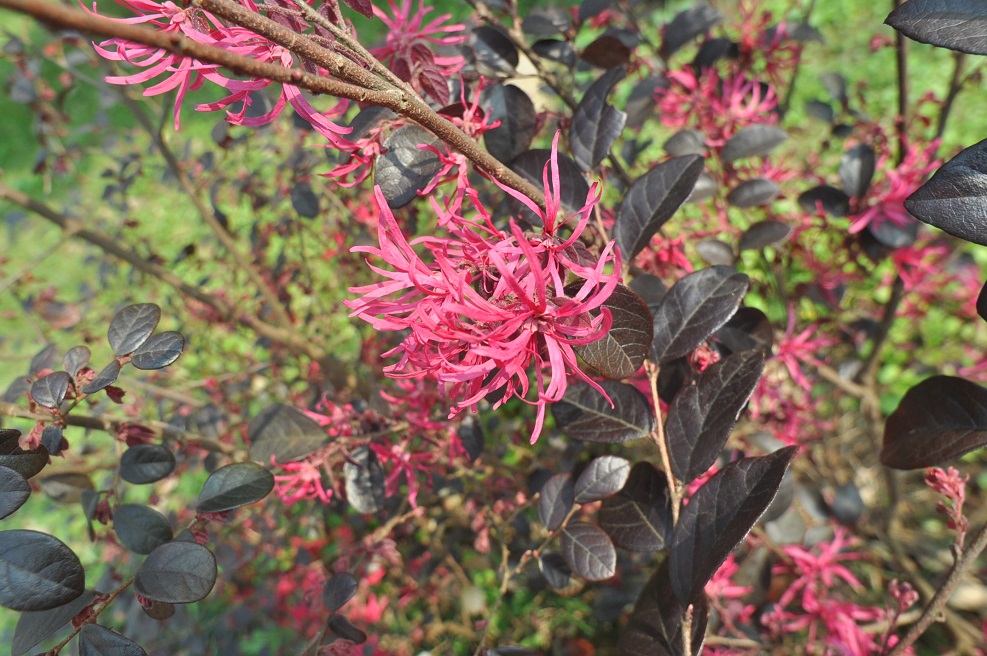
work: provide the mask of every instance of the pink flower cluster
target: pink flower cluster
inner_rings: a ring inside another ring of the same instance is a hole
[[[381,331],[409,331],[401,344],[383,356],[399,356],[398,362],[385,368],[387,375],[399,378],[434,377],[454,402],[451,417],[489,397],[497,407],[516,397],[538,407],[531,442],[536,441],[542,430],[547,405],[563,398],[569,374],[603,390],[579,368],[574,347],[601,339],[612,325],[609,310],[601,308],[620,281],[621,260],[612,242],[594,259],[579,239],[600,196],[593,185],[581,210],[560,221],[561,204],[556,135],[543,176],[547,207],[543,210],[515,190],[501,188],[537,216],[543,226],[540,232],[527,233],[512,219],[507,230],[496,228],[488,211],[476,201],[477,215],[470,219],[432,203],[445,236],[426,236],[408,242],[379,190],[375,190],[380,211],[378,234],[379,247],[354,247],[390,265],[390,270],[371,265],[386,280],[350,290],[361,297],[347,302],[353,313]],[[424,260],[411,245],[419,245],[426,254]],[[529,382],[529,369],[533,364],[534,384]]]

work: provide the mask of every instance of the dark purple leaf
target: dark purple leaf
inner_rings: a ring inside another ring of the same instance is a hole
[[[697,74],[701,73],[704,69],[712,68],[716,63],[722,59],[737,59],[739,55],[739,47],[737,43],[727,38],[719,37],[705,40],[701,45],[691,65],[693,69]]]
[[[135,304],[124,307],[116,313],[110,324],[107,335],[109,343],[116,356],[123,356],[133,352],[150,337],[160,320],[161,310],[156,304]]]
[[[748,208],[766,205],[775,199],[780,193],[780,189],[776,183],[766,178],[754,178],[740,183],[727,194],[727,202],[735,207],[742,208]]]
[[[393,119],[397,116],[392,110],[377,106],[369,106],[359,111],[351,122],[349,126],[352,130],[349,134],[341,136],[346,139],[355,142],[369,135],[372,130],[380,125],[384,122]]]
[[[581,53],[582,59],[593,66],[603,69],[610,69],[628,64],[631,56],[631,48],[626,45],[618,38],[612,35],[603,35],[588,45]]]
[[[34,647],[66,625],[84,609],[92,603],[96,596],[94,592],[88,590],[68,603],[46,610],[21,613],[15,629],[11,646],[11,656],[22,656]]]
[[[80,369],[88,365],[90,360],[91,353],[89,348],[85,346],[76,346],[68,350],[63,358],[63,366],[67,371],[71,377],[75,377]]]
[[[572,572],[581,577],[593,581],[605,580],[612,577],[616,570],[616,551],[610,539],[605,532],[595,525],[584,522],[572,522],[562,529],[560,542],[561,552]]]
[[[718,186],[715,180],[707,172],[703,171],[698,177],[692,191],[685,202],[688,203],[698,203],[715,196],[718,190]]]
[[[614,0],[582,0],[579,7],[578,14],[578,21],[581,23],[600,14],[604,11],[614,6]]]
[[[865,230],[881,245],[891,249],[902,248],[914,244],[918,236],[919,222],[910,219],[905,223],[900,225],[888,220],[879,221],[873,221],[867,225]]]
[[[959,238],[982,245],[987,245],[987,139],[966,149],[944,165],[921,187],[905,200],[905,207],[916,218]]]
[[[28,375],[33,378],[39,373],[44,370],[48,370],[53,369],[57,360],[58,352],[57,346],[53,344],[49,344],[34,356],[29,364]]]
[[[0,396],[0,401],[8,403],[17,403],[29,391],[31,382],[26,377],[16,377],[10,384],[2,396]]]
[[[0,429],[0,465],[14,470],[26,479],[30,479],[47,466],[49,459],[49,455],[43,445],[29,451],[22,449],[19,445],[20,431],[13,429]]]
[[[667,558],[641,592],[627,626],[621,634],[618,644],[619,656],[680,656],[684,654],[682,639],[683,616],[686,610],[675,597],[672,591]],[[692,617],[691,654],[702,653],[709,613],[708,599],[703,594],[693,606]]]
[[[769,154],[788,138],[788,133],[776,126],[764,124],[754,124],[741,129],[728,140],[721,151],[720,157],[723,162],[731,162],[741,159],[752,157],[762,157]]]
[[[664,30],[664,37],[659,52],[662,58],[667,59],[690,41],[706,33],[716,25],[723,20],[723,16],[714,8],[704,3],[700,3],[677,14]]]
[[[364,643],[367,639],[366,634],[361,630],[355,626],[346,618],[340,615],[334,615],[329,618],[328,624],[333,633],[338,637],[358,645]]]
[[[375,452],[367,446],[360,446],[350,452],[348,461],[344,464],[344,488],[347,500],[353,508],[362,513],[374,513],[383,506],[385,494],[385,477],[383,469]]]
[[[629,261],[650,243],[652,237],[674,214],[690,195],[706,161],[699,155],[687,155],[669,160],[656,166],[636,180],[627,191],[618,211],[614,229],[614,237],[625,261]]]
[[[491,122],[497,120],[501,122],[500,126],[484,133],[483,137],[487,150],[496,158],[502,162],[509,162],[526,150],[530,145],[535,133],[536,123],[536,114],[534,105],[528,95],[517,86],[497,84],[484,90],[482,101],[487,113],[487,119]]]
[[[839,168],[839,174],[843,189],[850,197],[860,199],[865,195],[870,186],[875,171],[876,161],[875,151],[871,146],[864,144],[857,144],[844,153]]]
[[[760,350],[749,350],[736,353],[708,367],[703,373],[680,390],[669,408],[665,431],[673,471],[677,479],[685,483],[692,481],[708,469],[718,457],[736,422],[754,390],[763,370],[764,357]]]
[[[91,381],[82,386],[81,392],[88,395],[98,392],[113,384],[118,378],[121,368],[119,361],[113,359],[109,364],[104,367]]]
[[[470,43],[477,67],[480,73],[488,76],[499,77],[512,75],[519,62],[519,54],[512,41],[500,30],[490,26],[482,26],[473,28]]]
[[[672,517],[666,477],[649,462],[640,461],[631,468],[627,481],[618,493],[602,502],[598,515],[599,525],[612,539],[616,545],[631,551],[648,552],[662,549],[672,529]]]
[[[138,444],[126,450],[120,459],[120,477],[133,484],[150,484],[162,479],[171,474],[176,466],[176,459],[174,453],[169,449],[161,445],[143,444]]]
[[[430,183],[443,165],[437,155],[431,150],[419,148],[419,145],[437,145],[438,141],[434,135],[418,125],[404,125],[393,132],[383,141],[384,151],[377,158],[375,166],[374,183],[380,187],[389,207],[396,208],[403,207],[418,197],[418,193]]]
[[[309,455],[326,445],[329,440],[325,429],[298,409],[290,406],[275,404],[261,411],[248,425],[248,440],[250,444],[250,459],[266,466],[270,464],[273,456],[280,464],[299,460]]]
[[[908,390],[895,410],[886,421],[880,461],[886,466],[897,469],[913,469],[943,465],[987,444],[987,389],[968,380],[950,376],[937,375],[925,380]]]
[[[373,19],[373,12],[371,0],[343,0],[347,6],[356,11],[368,19]]]
[[[130,550],[143,555],[149,554],[157,548],[173,539],[174,534],[170,523],[161,513],[149,507],[138,504],[121,504],[114,509],[113,518],[113,528],[121,543]]]
[[[215,557],[209,549],[195,542],[177,540],[160,545],[147,557],[135,576],[134,588],[137,593],[154,601],[168,603],[191,603],[205,598],[213,588],[217,575],[217,567]]]
[[[576,51],[569,42],[555,39],[543,39],[532,44],[531,48],[533,52],[543,58],[558,62],[571,69],[575,65],[576,57]]]
[[[81,501],[86,493],[94,490],[94,485],[90,477],[86,474],[75,472],[67,472],[54,474],[40,478],[39,482],[42,492],[56,502],[64,504],[73,504]]]
[[[618,110],[607,102],[607,98],[617,83],[625,77],[627,71],[622,67],[616,67],[607,71],[588,88],[574,112],[570,125],[569,138],[570,146],[576,162],[584,171],[591,171],[608,155],[611,147],[620,135],[626,121],[626,114]]]
[[[773,329],[766,315],[760,310],[750,307],[741,307],[731,319],[713,334],[714,339],[731,353],[737,353],[751,349],[758,349],[766,356],[771,353],[773,342]]]
[[[666,292],[666,287],[660,278],[651,274],[644,273],[638,275],[630,282],[629,287],[633,291],[645,302],[649,309],[656,308],[660,303]]]
[[[554,475],[543,485],[540,491],[537,506],[540,521],[548,530],[553,531],[560,527],[573,506],[574,498],[574,485],[571,473],[567,472],[562,472]]]
[[[183,351],[185,343],[185,337],[178,331],[167,331],[154,335],[149,339],[131,355],[131,364],[135,367],[142,370],[156,370],[170,365],[176,361]]]
[[[976,302],[976,308],[979,316],[987,322],[987,283],[981,289]]]
[[[122,635],[111,630],[101,625],[86,622],[81,628],[78,641],[79,656],[147,656],[147,652],[137,644]]]
[[[831,71],[821,75],[820,79],[832,98],[845,107],[848,103],[847,88],[847,83],[845,77],[839,73]]]
[[[736,261],[736,255],[732,247],[728,244],[719,239],[711,237],[700,241],[696,245],[696,252],[707,263],[714,266],[728,266],[732,267]]]
[[[747,289],[749,281],[748,277],[727,266],[715,266],[683,276],[669,291],[655,312],[654,325],[655,338],[652,347],[652,359],[657,363],[663,363],[686,355],[696,348],[735,313]]]
[[[581,381],[569,386],[562,400],[552,405],[552,410],[558,429],[569,437],[584,441],[614,443],[647,437],[654,428],[654,415],[648,402],[642,393],[632,386],[614,381],[602,381],[600,385],[614,403],[613,408],[607,399],[587,383]]]
[[[46,408],[57,409],[63,401],[72,381],[71,377],[67,372],[59,371],[47,375],[31,384],[30,394],[36,403]]]
[[[832,517],[842,524],[849,526],[856,524],[861,518],[866,508],[858,487],[851,481],[836,488],[830,510]]]
[[[272,472],[254,462],[241,462],[227,465],[213,472],[204,484],[197,501],[197,511],[208,513],[224,512],[260,501],[272,491],[275,482]]]
[[[906,36],[916,41],[965,53],[987,56],[987,6],[980,0],[909,0],[896,8],[887,18],[885,22]]]
[[[698,131],[691,129],[683,129],[676,133],[666,141],[663,146],[665,151],[670,155],[676,157],[683,157],[688,155],[705,156],[707,148],[703,135]]]
[[[627,114],[626,126],[638,131],[648,119],[657,117],[655,90],[659,85],[668,85],[664,77],[650,76],[638,81],[629,94],[623,108]]]
[[[610,497],[622,489],[627,480],[630,470],[630,463],[625,459],[620,457],[607,455],[595,458],[586,467],[575,482],[575,502],[582,504],[589,503]]]
[[[586,345],[573,347],[577,354],[591,367],[601,374],[612,379],[618,380],[631,376],[643,365],[653,338],[653,320],[647,305],[639,296],[627,287],[618,285],[602,307],[610,310],[612,321],[611,329],[603,338]]]
[[[307,181],[298,181],[293,186],[290,193],[290,196],[293,208],[300,217],[307,218],[316,218],[319,214],[319,200],[312,187]]]
[[[326,581],[323,590],[323,600],[324,606],[328,611],[332,613],[337,611],[345,605],[355,594],[358,588],[358,580],[349,573],[343,572],[335,574]]]
[[[789,465],[798,450],[797,446],[790,446],[763,457],[742,458],[729,464],[715,474],[693,495],[681,514],[672,534],[669,558],[669,572],[675,597],[683,604],[695,603],[703,593],[703,588],[729,554],[744,538],[773,500]]]
[[[79,559],[71,549],[55,537],[38,531],[18,530],[0,531],[0,605],[16,611],[41,611],[51,609],[74,600],[85,592],[85,572]]]
[[[564,558],[561,554],[552,552],[540,554],[538,564],[541,572],[550,587],[557,591],[566,591],[570,586],[572,573]]]
[[[522,22],[522,29],[525,34],[540,37],[553,36],[567,32],[570,26],[570,15],[567,9],[555,6],[535,7],[526,14]]]
[[[805,106],[806,112],[809,116],[828,123],[832,123],[835,119],[835,111],[829,103],[817,99],[813,99],[806,102]]]
[[[776,220],[764,220],[754,224],[744,232],[740,239],[738,247],[739,251],[750,250],[759,250],[785,240],[791,233],[791,226]]]
[[[559,153],[557,157],[561,187],[561,202],[568,210],[575,212],[584,206],[589,190],[589,186],[581,171],[574,161],[563,153]],[[543,172],[551,154],[550,149],[532,149],[522,153],[508,164],[510,168],[544,191],[543,184]],[[527,209],[521,213],[522,218],[534,225],[541,226],[541,221]]]
[[[821,185],[803,192],[797,200],[801,208],[808,213],[813,214],[817,213],[817,205],[821,206],[824,212],[834,217],[844,217],[850,212],[849,197],[844,191],[828,185]]]
[[[0,519],[6,518],[22,506],[30,496],[31,488],[24,477],[18,472],[8,467],[0,466]]]
[[[485,434],[482,426],[473,416],[467,415],[460,424],[457,435],[471,461],[475,461],[483,452],[486,442]]]

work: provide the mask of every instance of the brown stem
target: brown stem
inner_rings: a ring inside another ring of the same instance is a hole
[[[73,627],[68,636],[67,636],[53,648],[46,654],[58,655],[65,646],[81,631],[82,627],[89,623],[95,623],[99,617],[119,595],[132,585],[135,577],[131,577],[110,593],[104,600],[93,606],[93,610],[90,616],[88,616],[85,622]]]
[[[657,381],[659,373],[659,367],[646,361],[645,366],[648,373],[654,406],[655,416],[655,428],[651,435],[660,453],[663,467],[666,477],[671,501],[673,524],[677,525],[682,498],[672,470],[669,450],[664,432],[663,419],[660,408],[660,399],[657,387]]]
[[[954,52],[954,69],[947,95],[940,112],[936,132],[936,139],[941,138],[945,132],[947,121],[956,98],[963,85],[962,73],[966,57],[966,53]]]

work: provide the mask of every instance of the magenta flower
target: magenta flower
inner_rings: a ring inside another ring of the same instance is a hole
[[[504,189],[544,221],[541,234],[526,233],[512,220],[508,232],[495,228],[486,209],[477,203],[478,216],[472,220],[443,210],[432,200],[440,225],[450,236],[421,237],[411,242],[424,248],[427,262],[420,257],[405,238],[378,187],[375,191],[380,209],[378,235],[380,247],[355,247],[354,251],[365,252],[387,263],[392,271],[369,265],[387,280],[349,290],[362,296],[346,303],[353,313],[379,330],[410,331],[401,344],[383,356],[399,356],[398,362],[384,369],[391,377],[418,378],[433,375],[454,401],[451,417],[498,392],[495,408],[516,397],[538,407],[531,442],[536,441],[542,429],[548,403],[559,401],[566,391],[569,374],[603,390],[580,369],[573,346],[591,343],[605,335],[611,324],[610,311],[600,308],[620,281],[620,259],[612,241],[595,262],[578,240],[599,197],[593,186],[582,209],[562,221],[557,220],[561,209],[556,137],[544,175],[547,203],[545,212],[515,190]],[[567,238],[559,235],[563,226],[572,228]],[[534,386],[529,382],[528,369],[534,366]]]
[[[851,215],[851,224],[849,230],[851,234],[859,232],[869,225],[889,222],[900,227],[916,220],[904,208],[904,200],[922,185],[928,176],[939,167],[940,161],[935,156],[940,141],[935,140],[922,149],[909,144],[903,162],[896,166],[889,166],[891,157],[888,152],[882,153],[875,167],[877,171],[883,171],[884,175],[873,184],[862,199],[858,200],[854,211]]]

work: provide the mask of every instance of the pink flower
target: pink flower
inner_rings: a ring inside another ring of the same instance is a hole
[[[965,486],[970,477],[962,475],[955,467],[949,467],[945,470],[936,467],[927,469],[925,479],[926,484],[933,490],[945,497],[945,501],[937,501],[937,512],[948,517],[947,526],[957,531],[956,546],[961,549],[969,526],[969,520],[963,515],[963,508],[965,501]]]
[[[547,208],[543,211],[518,191],[503,189],[538,216],[544,226],[539,234],[525,233],[512,219],[508,232],[495,228],[486,209],[476,202],[478,214],[473,220],[441,209],[433,199],[432,205],[449,236],[420,237],[412,242],[423,247],[427,262],[421,258],[401,232],[380,191],[376,189],[380,215],[378,233],[380,247],[355,247],[353,251],[365,252],[388,263],[392,270],[370,267],[387,280],[349,290],[362,296],[345,304],[378,330],[411,331],[400,345],[383,356],[399,356],[399,362],[384,369],[392,377],[417,378],[433,375],[455,401],[451,417],[498,392],[495,408],[517,397],[538,407],[531,443],[540,435],[548,403],[559,401],[567,389],[567,377],[571,374],[602,391],[580,368],[573,347],[594,342],[610,330],[610,312],[601,308],[620,280],[620,259],[612,241],[595,262],[578,240],[599,197],[593,186],[582,209],[560,221],[561,208],[556,136],[544,174]],[[527,372],[533,364],[535,381],[532,391]],[[566,238],[561,234],[563,227],[572,230]]]
[[[788,324],[784,336],[779,340],[775,354],[776,358],[784,364],[792,379],[799,387],[808,392],[812,390],[812,384],[808,379],[802,369],[802,362],[817,365],[821,363],[815,355],[838,341],[836,338],[816,335],[819,326],[815,324],[806,328],[796,335],[794,334],[796,317],[794,308],[790,307]]]
[[[326,489],[322,482],[322,462],[314,462],[310,457],[300,461],[281,464],[276,465],[286,473],[275,475],[275,492],[286,505],[291,505],[304,499],[318,499],[325,504],[331,503],[332,489]]]
[[[916,220],[904,208],[904,200],[914,192],[939,165],[940,161],[934,156],[940,143],[936,139],[923,149],[910,145],[902,162],[896,166],[889,165],[891,158],[888,152],[882,153],[875,167],[877,171],[883,171],[884,175],[873,184],[862,199],[858,200],[855,210],[851,215],[850,234],[858,233],[868,225],[888,222],[898,226],[904,226]]]

